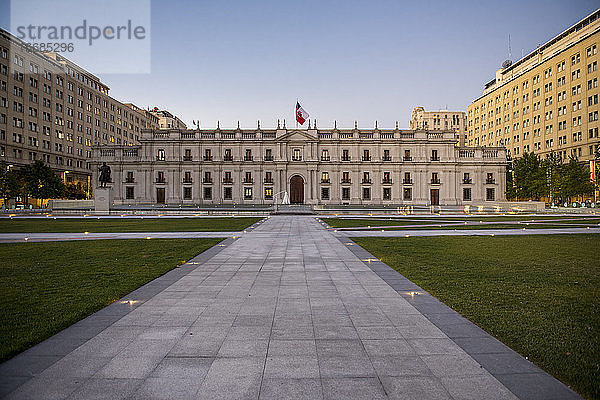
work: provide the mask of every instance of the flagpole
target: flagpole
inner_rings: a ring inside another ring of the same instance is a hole
[[[298,113],[297,108],[298,103],[299,105],[298,101],[298,97],[297,99],[297,103],[295,107],[294,106],[295,111],[295,115],[294,118],[296,122],[295,125],[296,129],[298,129],[298,124],[297,111]]]

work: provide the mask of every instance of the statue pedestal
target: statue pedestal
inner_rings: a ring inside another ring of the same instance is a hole
[[[94,207],[96,213],[107,213],[109,212],[113,202],[113,195],[112,191],[110,187],[99,187],[95,189],[94,198]]]

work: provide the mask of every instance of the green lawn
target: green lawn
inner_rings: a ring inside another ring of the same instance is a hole
[[[434,218],[418,217],[412,217],[399,217],[391,218],[379,217],[359,219],[349,218],[323,218],[322,220],[333,228],[367,227],[370,226],[391,226],[414,225],[429,225],[468,221],[472,223],[485,222],[516,221],[522,221],[524,222],[533,220],[546,223],[554,222],[558,224],[589,224],[592,226],[600,224],[600,217],[556,216],[488,216],[482,217],[478,216],[472,217],[438,217]]]
[[[355,242],[497,338],[570,386],[587,398],[600,399],[600,284],[600,234],[580,235],[467,237],[355,238]]]
[[[111,240],[33,243],[0,244],[2,259],[0,266],[0,322],[0,361],[3,361],[41,341],[111,303],[153,279],[163,274],[218,243],[223,239],[144,239],[138,240]]]
[[[217,217],[205,218],[201,217],[173,218],[162,217],[158,218],[100,218],[95,217],[77,218],[50,218],[0,218],[0,233],[14,233],[21,232],[25,233],[62,232],[134,232],[185,231],[240,231],[261,220],[261,217]]]

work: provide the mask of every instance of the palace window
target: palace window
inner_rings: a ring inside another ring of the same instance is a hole
[[[296,147],[293,151],[292,161],[301,161],[302,159],[301,154],[301,150],[297,148]]]
[[[273,189],[272,187],[269,187],[265,188],[265,198],[266,200],[270,200],[273,199]]]
[[[342,200],[350,200],[350,188],[342,188]]]
[[[212,198],[212,187],[204,187],[203,192],[203,199],[206,200],[211,200]],[[225,188],[228,189],[232,189],[230,188]]]
[[[463,200],[466,201],[470,201],[472,200],[471,189],[472,188],[463,188]]]
[[[251,149],[247,149],[246,148],[245,153],[244,161],[253,161],[252,151]]]
[[[225,187],[223,191],[223,196],[224,200],[231,200],[232,198],[232,188],[230,187]]]
[[[127,186],[126,189],[126,199],[134,199],[134,187],[130,186]]]
[[[330,181],[329,175],[328,172],[322,172],[321,183],[329,183]]]
[[[164,161],[165,159],[165,150],[163,149],[158,149],[157,152],[157,161]]]
[[[363,156],[362,161],[371,161],[370,151],[366,149],[364,150],[363,151]]]
[[[183,198],[187,200],[191,199],[192,197],[192,188],[190,187],[184,187],[183,190]]]
[[[391,188],[386,188],[388,187],[384,188],[383,189],[383,200],[391,200]]]
[[[248,187],[244,188],[244,200],[252,200],[253,189],[251,187]]]
[[[494,201],[495,199],[495,188],[486,188],[486,200],[489,201]]]
[[[412,200],[412,188],[404,188],[403,191],[403,200],[408,201]]]
[[[321,157],[321,161],[330,161],[329,151],[327,149],[323,149],[322,152]]]
[[[342,150],[342,161],[350,161],[350,159],[349,150]]]
[[[322,187],[321,190],[321,199],[324,200],[329,200],[330,198],[330,192],[328,187]]]
[[[368,187],[364,187],[362,191],[363,191],[363,200],[370,200],[371,198],[371,189]]]

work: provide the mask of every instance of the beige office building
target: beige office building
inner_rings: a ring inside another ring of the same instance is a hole
[[[468,106],[467,146],[506,146],[509,157],[518,157],[527,151],[545,157],[554,151],[564,159],[575,156],[580,160],[592,160],[600,142],[598,115],[600,91],[598,85],[600,79],[598,50],[600,38],[600,9],[514,63],[506,62],[503,68],[497,71],[494,79],[485,85],[483,95]]]
[[[187,129],[187,125],[176,116],[166,110],[160,110],[156,107],[150,112],[154,115],[158,117],[158,121],[159,129]]]
[[[0,160],[16,168],[40,159],[62,175],[65,181],[79,180],[86,182],[92,174],[91,163],[93,145],[108,144],[129,146],[137,143],[143,128],[158,128],[158,117],[132,104],[124,104],[109,96],[109,88],[97,77],[57,53],[40,53],[4,30],[0,30]]]
[[[504,148],[469,148],[456,146],[455,132],[451,130],[347,129],[287,129],[278,125],[277,129],[263,129],[163,130],[143,130],[139,145],[96,147],[96,165],[106,161],[112,170],[112,189],[115,205],[164,203],[176,205],[253,204],[273,204],[276,198],[281,202],[283,192],[288,192],[291,203],[320,204],[457,205],[493,205],[505,199],[506,154]]]

